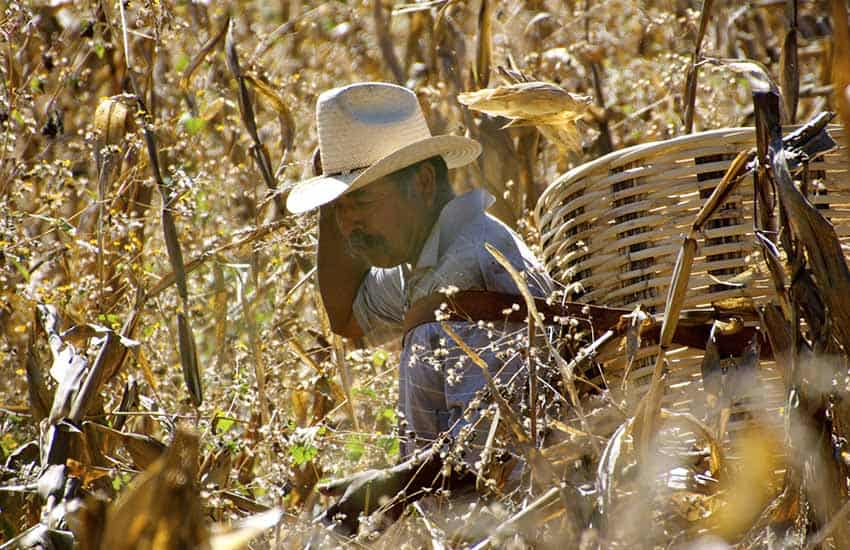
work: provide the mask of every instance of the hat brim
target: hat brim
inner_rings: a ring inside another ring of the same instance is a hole
[[[286,206],[291,213],[297,214],[305,212],[326,204],[347,193],[356,190],[385,176],[433,156],[442,156],[449,169],[461,167],[475,160],[481,154],[481,146],[477,141],[461,136],[444,135],[431,137],[408,145],[397,150],[367,168],[344,174],[319,176],[300,182],[289,193]]]

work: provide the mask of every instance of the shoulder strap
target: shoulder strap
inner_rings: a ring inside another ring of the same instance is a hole
[[[405,316],[403,323],[405,333],[421,324],[437,321],[435,313],[439,309],[441,320],[479,322],[524,322],[528,315],[526,304],[521,296],[497,292],[477,290],[466,290],[447,296],[440,293],[432,294],[412,304]],[[567,317],[585,320],[591,323],[596,330],[604,331],[616,327],[620,321],[621,316],[631,314],[629,310],[569,302],[549,305],[544,299],[535,298],[535,306],[544,317],[547,324],[558,325],[554,317]],[[444,302],[448,307],[440,309]]]
[[[440,293],[430,295],[412,304],[404,318],[403,325],[405,333],[422,324],[437,321],[435,311],[440,310],[440,320],[478,322],[526,322],[527,310],[524,300],[521,296],[488,291],[466,290],[447,296]],[[630,314],[631,310],[571,302],[550,305],[543,299],[535,298],[535,304],[539,312],[544,315],[546,324],[558,326],[555,317],[576,319],[590,324],[597,335],[613,329],[620,333],[626,329],[628,320],[622,318]],[[744,312],[724,311],[714,308],[707,310],[687,310],[682,312],[673,339],[675,344],[701,349],[706,347],[714,320],[733,317],[741,317]],[[741,354],[755,337],[760,341],[762,359],[772,358],[770,344],[762,333],[753,327],[744,327],[728,334],[718,333],[715,342],[722,357]],[[641,337],[656,342],[660,336],[661,323],[651,322],[640,329]],[[446,309],[440,309],[443,303],[447,304]]]

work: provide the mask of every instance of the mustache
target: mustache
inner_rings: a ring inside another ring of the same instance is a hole
[[[349,236],[346,242],[347,250],[354,256],[363,256],[369,251],[388,247],[387,240],[380,236],[369,234],[360,230],[354,230]]]

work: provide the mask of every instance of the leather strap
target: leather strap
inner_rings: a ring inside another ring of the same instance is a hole
[[[489,291],[475,290],[459,291],[449,296],[440,293],[430,295],[412,304],[404,318],[403,325],[405,333],[422,324],[437,321],[435,313],[439,309],[441,320],[478,322],[525,322],[528,315],[526,304],[521,296]],[[572,302],[561,304],[549,304],[543,299],[535,298],[535,306],[544,317],[545,324],[558,325],[554,317],[582,319],[592,324],[595,329],[603,331],[613,328],[619,324],[622,316],[630,314],[630,310],[598,306]],[[445,303],[448,307],[440,310],[440,305]]]
[[[476,322],[526,322],[528,314],[524,300],[521,296],[481,290],[468,290],[454,293],[450,297],[440,293],[430,295],[412,304],[404,318],[403,325],[405,334],[421,324],[438,321],[435,311],[440,310],[440,320]],[[571,302],[550,305],[543,299],[535,298],[535,304],[547,325],[560,325],[554,317],[567,318],[589,323],[593,328],[595,334],[600,335],[608,330],[625,331],[628,320],[622,317],[631,314],[632,310]],[[713,321],[718,318],[728,318],[736,315],[714,310],[691,310],[682,312],[673,340],[675,344],[701,349],[705,349]],[[751,327],[744,327],[734,333],[717,335],[718,352],[723,357],[741,354],[753,337],[760,339],[761,356],[766,359],[773,357],[769,343],[762,333]],[[660,335],[661,323],[653,322],[641,328],[641,337],[649,341],[657,341]],[[440,309],[444,302],[448,307]]]

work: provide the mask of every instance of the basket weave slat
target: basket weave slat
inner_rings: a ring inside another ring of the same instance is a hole
[[[553,183],[540,197],[534,216],[541,239],[543,260],[552,275],[565,284],[579,282],[585,291],[578,300],[601,305],[632,308],[639,304],[656,314],[663,311],[678,252],[699,211],[738,153],[755,147],[754,128],[729,128],[693,134],[661,142],[642,144],[609,154],[571,170]],[[754,212],[752,178],[748,175],[726,199],[700,232],[684,307],[698,309],[729,298],[748,298],[759,304],[775,299],[775,290],[752,235]],[[842,242],[850,247],[850,173],[843,147],[809,163],[809,200],[830,220]],[[732,405],[728,432],[732,438],[745,428],[750,417],[757,417],[766,429],[781,427],[784,385],[773,361],[760,361],[757,371],[759,383],[748,395],[738,395]],[[702,391],[701,369],[703,351],[678,347],[667,352],[668,369],[663,406],[704,416],[707,410]],[[652,377],[655,350],[650,347],[638,350],[625,393],[619,392],[627,361],[622,350],[607,351],[599,360],[604,370],[593,382],[606,382],[614,395],[634,404],[646,391]],[[843,131],[831,125],[830,132],[839,144],[843,144]]]

